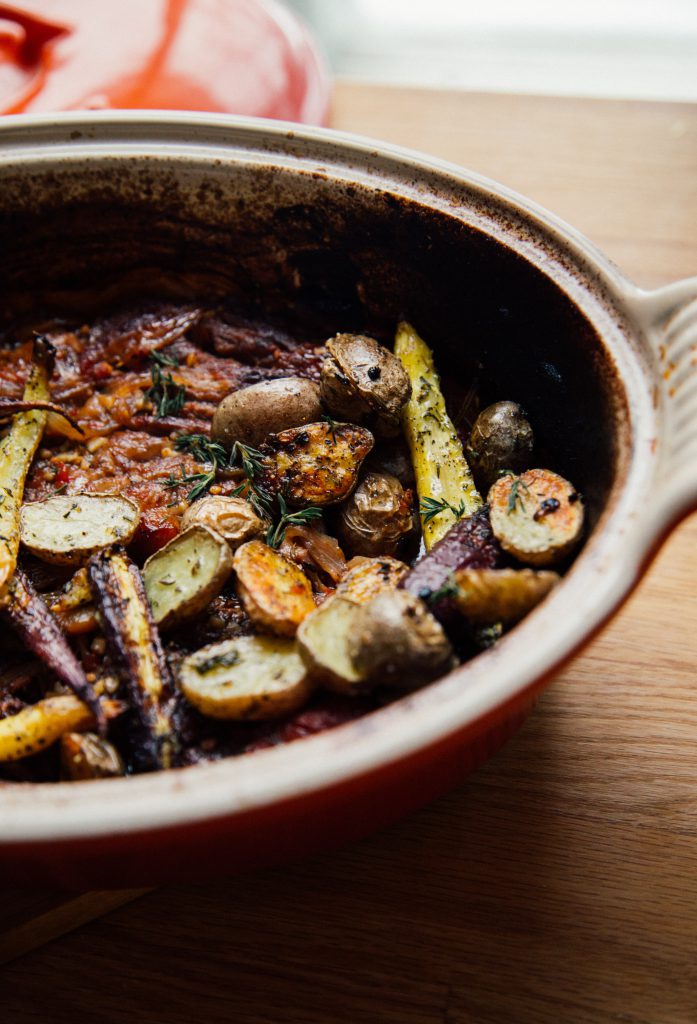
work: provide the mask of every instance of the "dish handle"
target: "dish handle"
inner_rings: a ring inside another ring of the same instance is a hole
[[[663,411],[663,430],[658,481],[661,495],[660,516],[665,526],[673,523],[689,512],[697,509],[697,276],[642,295],[646,323],[653,327],[649,334],[657,360]]]

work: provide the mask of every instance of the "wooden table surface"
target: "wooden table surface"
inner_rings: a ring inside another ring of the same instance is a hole
[[[212,884],[206,881],[154,891],[7,965],[3,973],[0,1010],[4,1022],[151,1021],[160,1024],[242,1021],[252,1024],[328,1024],[365,1021],[371,1024],[695,1024],[697,1007],[697,517],[680,526],[661,552],[640,588],[613,623],[557,678],[516,740],[453,794],[411,818],[334,856]],[[342,84],[337,89],[333,125],[436,154],[480,171],[538,200],[586,233],[639,284],[652,287],[697,272],[697,106],[447,93]]]

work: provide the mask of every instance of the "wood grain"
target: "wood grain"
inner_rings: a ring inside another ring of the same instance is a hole
[[[253,1024],[437,1024],[695,1024],[697,1010],[697,516],[675,532],[620,615],[557,679],[517,738],[455,793],[398,825],[335,856],[225,881],[160,889],[9,965],[3,974],[3,1008],[6,1020],[120,1022],[125,1017],[166,1024],[239,1020]],[[650,287],[697,271],[697,107],[445,93],[343,85],[336,91],[335,125],[412,146],[473,167],[537,199],[582,229],[640,283]]]

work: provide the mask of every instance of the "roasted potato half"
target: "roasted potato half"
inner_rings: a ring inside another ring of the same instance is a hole
[[[466,569],[455,571],[453,578],[455,589],[452,599],[458,611],[474,625],[488,625],[500,622],[507,626],[515,624],[545,598],[561,579],[556,572],[525,569],[509,569]]]
[[[180,686],[188,701],[203,714],[217,719],[256,720],[279,717],[294,712],[306,702],[313,689],[307,670],[294,641],[278,637],[258,636],[244,636],[205,647],[182,660],[179,673]]]
[[[349,562],[348,571],[336,588],[336,595],[358,604],[366,603],[385,590],[394,590],[410,571],[408,565],[392,557],[385,556],[372,558],[358,557]]]
[[[195,525],[188,528],[149,558],[145,563],[142,573],[145,590],[155,623],[164,629],[198,615],[219,594],[232,571],[233,557],[227,542],[218,534],[204,525]]]
[[[356,612],[360,609],[356,603],[335,595],[327,600],[303,621],[297,633],[298,648],[312,678],[335,692],[351,695],[362,690],[365,677],[355,666],[350,653],[351,637],[355,628]]]
[[[195,525],[203,526],[213,530],[225,540],[233,552],[242,544],[265,533],[268,525],[258,516],[249,502],[239,497],[220,495],[207,495],[192,504],[183,515],[181,522],[182,530]]]
[[[337,520],[337,530],[344,549],[349,555],[375,556],[379,554],[393,555],[402,540],[415,530],[415,521],[410,494],[405,491],[398,479],[386,473],[369,472],[364,474],[353,493],[340,507]]]
[[[95,552],[114,544],[128,544],[135,533],[140,517],[140,509],[136,503],[118,495],[79,494],[75,495],[54,495],[41,501],[23,504],[20,514],[20,531],[21,541],[25,548],[44,561],[61,565],[79,565],[86,562]]]
[[[409,380],[399,360],[395,355],[371,337],[355,334],[338,334],[326,342],[327,356],[322,367],[320,385],[322,402],[333,415],[357,423],[368,422],[376,436],[393,437],[400,432],[400,413],[409,396]]]
[[[272,381],[264,381],[236,391],[225,397],[216,409],[212,422],[211,438],[229,448],[236,442],[257,447],[270,434],[275,434],[286,429],[320,420],[322,413],[319,387],[315,382],[302,378],[286,378]]]
[[[579,495],[571,484],[561,476],[547,469],[531,469],[519,476],[508,474],[501,477],[489,491],[490,518],[492,529],[502,548],[524,563],[543,566],[558,562],[571,552],[581,538],[584,520],[584,507]]]
[[[255,481],[268,493],[282,493],[289,506],[299,507],[332,505],[344,500],[355,487],[362,462],[373,447],[373,436],[367,429],[348,423],[316,422],[280,432],[269,439],[261,450],[264,455],[263,469]]]
[[[442,626],[429,611],[424,602],[404,590],[394,590],[381,593],[357,610],[349,643],[349,656],[359,674],[377,684],[404,690],[415,688],[433,679],[447,670],[453,664],[453,651]]]
[[[310,581],[297,564],[286,559],[281,553],[258,540],[253,540],[239,547],[234,556],[237,593],[246,612],[254,624],[262,630],[284,636],[294,636],[302,620],[316,608]]]

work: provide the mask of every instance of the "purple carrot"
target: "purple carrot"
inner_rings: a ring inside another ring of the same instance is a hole
[[[100,734],[104,734],[106,730],[106,720],[98,697],[86,676],[83,667],[67,641],[58,623],[43,600],[23,573],[16,571],[8,586],[6,599],[1,608],[2,614],[29,650],[54,672],[94,714]]]
[[[81,434],[84,433],[78,423],[73,418],[57,405],[53,402],[40,400],[28,401],[21,399],[0,398],[0,421],[22,412],[36,410],[48,411],[65,419],[74,430]]]
[[[139,570],[120,547],[98,552],[91,558],[87,567],[93,597],[98,609],[108,649],[120,679],[127,693],[136,728],[131,732],[135,744],[134,757],[142,771],[171,767],[178,744],[171,718],[174,684],[157,629],[154,623]]]
[[[457,569],[497,568],[503,564],[503,553],[491,529],[488,508],[485,506],[472,515],[456,522],[444,537],[423,557],[416,564],[400,583],[399,587],[428,602],[431,610],[439,619],[448,619],[452,613],[447,593],[448,583],[453,572]]]

